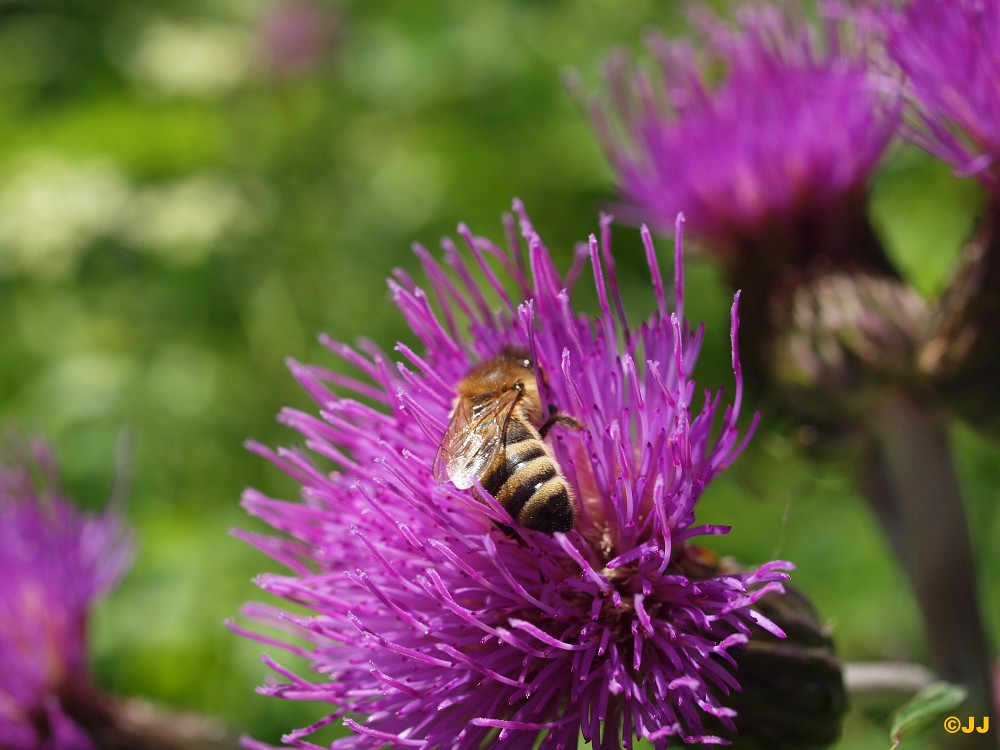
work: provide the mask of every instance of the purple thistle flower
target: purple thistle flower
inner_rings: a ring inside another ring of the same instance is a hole
[[[318,415],[286,409],[280,419],[305,437],[305,449],[272,449],[249,444],[301,484],[299,501],[281,501],[249,489],[242,500],[248,511],[271,525],[280,536],[236,532],[291,571],[258,577],[260,587],[309,613],[248,604],[247,617],[291,631],[293,644],[232,626],[240,633],[307,658],[320,678],[312,682],[263,656],[282,682],[259,689],[266,695],[333,704],[331,715],[282,739],[291,746],[316,748],[303,738],[338,719],[355,732],[332,747],[535,748],[576,748],[579,736],[601,748],[633,747],[639,737],[662,749],[671,741],[719,743],[706,726],[734,727],[725,697],[739,687],[733,664],[754,622],[780,635],[780,629],[752,608],[766,592],[781,591],[789,564],[773,561],[750,573],[708,573],[695,537],[727,533],[729,527],[696,525],[695,505],[706,484],[738,456],[745,440],[736,430],[743,384],[735,348],[736,304],[732,313],[735,401],[725,407],[720,394],[707,393],[700,411],[691,413],[696,388],[690,377],[703,336],[684,325],[678,251],[677,310],[671,313],[649,232],[642,232],[658,310],[637,329],[627,325],[610,254],[610,217],[601,218],[600,240],[592,236],[566,275],[561,277],[519,203],[515,203],[528,264],[513,219],[508,219],[509,252],[459,226],[464,248],[444,241],[446,269],[423,247],[415,246],[429,285],[427,292],[400,269],[389,283],[394,300],[422,347],[398,344],[399,364],[366,340],[354,348],[323,338],[326,347],[361,374],[359,378],[292,361],[291,371],[320,407]],[[558,426],[546,438],[577,497],[579,513],[572,531],[550,535],[522,528],[481,486],[465,490],[433,480],[432,464],[449,419],[456,385],[472,367],[506,347],[525,348],[533,361],[543,401],[580,422],[581,430]],[[569,293],[589,261],[601,310],[596,320],[573,311]]]
[[[86,643],[88,611],[93,602],[114,587],[131,562],[131,547],[120,516],[109,510],[97,515],[82,514],[59,490],[55,461],[45,444],[15,445],[9,440],[0,463],[0,668],[0,747],[12,750],[87,750],[96,747],[81,724],[88,718],[79,712],[93,691],[87,664]]]
[[[900,6],[878,3],[878,17],[885,30],[889,52],[905,76],[905,88],[916,117],[904,123],[904,133],[909,139],[952,166],[959,175],[973,175],[983,183],[996,199],[1000,198],[1000,12],[998,0],[912,0]]]
[[[646,42],[658,62],[660,81],[632,68],[623,56],[612,56],[607,68],[612,107],[593,109],[594,122],[617,175],[622,206],[615,210],[626,219],[649,222],[661,231],[669,229],[677,212],[684,211],[692,230],[712,241],[712,250],[724,254],[742,250],[755,256],[745,263],[774,265],[772,257],[784,247],[787,252],[814,252],[818,241],[802,241],[802,235],[836,224],[837,209],[846,201],[855,207],[877,162],[895,132],[899,115],[898,97],[871,64],[868,39],[843,34],[831,15],[820,35],[786,3],[780,8],[759,4],[739,9],[734,29],[703,10],[694,16],[704,49],[701,55],[687,42],[654,36]]]
[[[292,77],[304,74],[315,68],[325,55],[329,53],[337,46],[342,29],[340,19],[325,5],[307,0],[297,1],[283,2],[269,8],[259,24],[259,54],[262,64],[267,71],[279,77]]]

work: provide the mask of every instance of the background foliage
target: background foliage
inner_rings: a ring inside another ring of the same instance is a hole
[[[0,1],[0,413],[54,438],[71,492],[90,508],[102,505],[116,481],[129,477],[129,514],[142,540],[136,568],[95,617],[94,647],[101,685],[112,690],[222,716],[239,730],[269,741],[320,716],[318,708],[257,697],[252,689],[266,677],[257,646],[231,635],[221,623],[257,593],[249,580],[270,562],[226,533],[233,526],[253,527],[237,505],[244,486],[290,497],[295,488],[240,447],[248,436],[276,445],[294,439],[273,420],[282,405],[310,407],[284,367],[284,357],[331,365],[316,341],[319,331],[349,341],[362,334],[388,348],[404,333],[383,282],[394,265],[415,270],[411,241],[433,246],[463,220],[476,232],[501,239],[500,215],[519,195],[549,246],[564,257],[597,226],[597,211],[611,196],[611,176],[586,122],[560,82],[566,65],[576,68],[591,89],[598,83],[600,58],[615,44],[638,49],[644,28],[684,31],[684,19],[673,3],[556,0],[328,3],[215,0],[139,4],[118,0]],[[845,659],[921,659],[921,640],[913,604],[871,520],[837,467],[818,468],[800,457],[796,443],[766,422],[749,451],[704,500],[705,520],[735,525],[721,549],[752,563],[780,556],[798,563],[795,579],[832,623]],[[874,215],[897,260],[929,295],[936,293],[975,217],[978,190],[920,154],[897,147],[876,180]],[[983,571],[1000,567],[1000,549],[985,542],[1000,535],[998,451],[959,426],[954,432]],[[709,264],[694,257],[688,266],[689,316],[709,326],[699,383],[728,386],[728,299]],[[635,228],[621,227],[615,240],[625,294],[635,318],[653,305]],[[852,712],[841,749],[886,745],[885,705]],[[1000,587],[984,574],[982,584],[995,641],[1000,620]],[[670,241],[657,243],[669,259]]]

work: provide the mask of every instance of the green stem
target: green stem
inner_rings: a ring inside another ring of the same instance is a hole
[[[864,701],[877,702],[885,699],[892,702],[888,705],[896,707],[935,681],[935,676],[926,666],[904,662],[850,662],[843,664],[845,688],[853,701]]]
[[[869,429],[873,439],[873,455],[864,487],[912,586],[923,620],[932,666],[941,678],[966,686],[970,696],[961,709],[975,716],[991,716],[993,703],[990,675],[991,655],[978,599],[974,557],[944,418],[936,410],[908,394],[897,392],[885,399],[870,415]],[[996,733],[984,734],[953,735],[949,748],[996,748]]]

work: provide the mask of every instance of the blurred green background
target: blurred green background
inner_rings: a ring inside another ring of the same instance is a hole
[[[644,29],[686,29],[676,3],[550,0],[344,3],[195,0],[142,4],[120,0],[0,0],[0,413],[54,439],[71,493],[89,507],[100,508],[118,475],[131,474],[129,514],[141,540],[137,563],[123,584],[95,613],[93,645],[99,680],[108,689],[224,717],[235,729],[269,741],[320,716],[323,708],[258,697],[252,690],[266,678],[257,646],[230,634],[221,623],[256,594],[250,578],[273,567],[268,559],[227,535],[231,527],[258,528],[237,506],[245,486],[290,498],[295,487],[241,447],[248,436],[276,445],[296,440],[273,420],[281,406],[311,407],[284,367],[285,357],[333,365],[315,339],[320,331],[347,342],[363,334],[388,348],[405,333],[385,291],[384,278],[397,264],[416,274],[411,241],[433,246],[464,220],[478,233],[501,239],[500,215],[520,196],[549,246],[563,260],[596,226],[598,209],[611,197],[611,174],[583,117],[560,81],[569,65],[594,89],[602,55],[616,44],[638,49]],[[745,456],[704,498],[703,518],[736,526],[720,547],[750,563],[780,557],[797,562],[795,578],[833,625],[845,659],[922,659],[919,626],[903,581],[843,470],[806,464],[786,437],[761,431]],[[898,147],[875,182],[874,216],[896,259],[923,291],[937,293],[974,218],[979,193],[922,155]],[[1000,534],[998,449],[957,425],[955,435],[992,633],[999,632],[1000,586],[984,572],[1000,570]],[[700,384],[729,387],[728,295],[709,263],[695,259],[688,264],[688,314],[708,326]],[[615,241],[625,295],[636,318],[653,306],[635,229],[618,228]],[[887,747],[884,711],[852,712],[840,749]],[[134,449],[115,458],[123,434],[134,436]],[[939,727],[903,747],[928,747]]]

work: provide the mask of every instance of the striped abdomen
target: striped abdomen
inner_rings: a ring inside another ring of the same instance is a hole
[[[509,419],[505,436],[505,449],[494,463],[481,477],[482,484],[521,526],[549,533],[571,530],[575,519],[575,508],[570,487],[550,451],[535,428],[520,414],[514,413]]]

